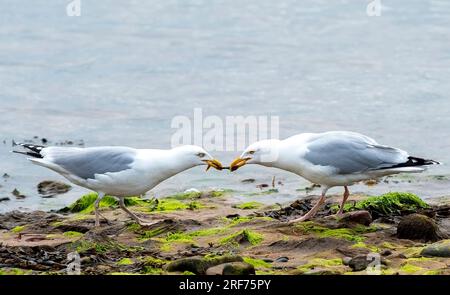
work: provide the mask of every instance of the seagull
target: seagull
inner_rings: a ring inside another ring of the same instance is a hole
[[[284,140],[270,139],[256,142],[247,147],[243,153],[230,164],[230,170],[234,171],[246,164],[257,164],[269,167],[274,167],[294,173],[316,184],[320,184],[323,188],[320,199],[304,216],[290,221],[295,222],[308,220],[314,217],[325,200],[326,193],[331,187],[344,186],[343,198],[337,216],[342,215],[345,202],[350,194],[348,186],[364,180],[375,179],[389,175],[401,173],[412,173],[423,172],[426,165],[440,164],[439,162],[411,156],[406,152],[400,149],[379,144],[374,139],[358,133],[346,131],[332,131],[321,133],[306,133],[295,135]]]
[[[27,155],[29,160],[36,164],[50,169],[62,175],[74,184],[98,192],[98,197],[94,203],[95,215],[95,226],[99,227],[99,203],[105,195],[113,196],[119,199],[119,206],[138,223],[143,226],[149,226],[153,223],[140,218],[125,207],[124,198],[131,196],[142,196],[161,182],[179,173],[196,166],[207,165],[206,171],[211,167],[221,170],[223,165],[201,147],[190,145],[184,145],[167,150],[157,149],[136,149],[128,147],[114,146],[91,147],[87,148],[69,147],[48,147],[31,144],[13,142],[13,145],[20,145],[27,151],[12,151],[14,152]]]

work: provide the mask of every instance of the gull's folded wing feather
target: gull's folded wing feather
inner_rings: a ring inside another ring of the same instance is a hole
[[[123,171],[131,168],[131,166],[135,160],[136,151],[134,149],[125,147],[103,147],[83,148],[49,147],[42,150],[43,160],[40,164],[49,163],[49,168],[57,166],[78,177],[84,179],[94,179],[96,174],[103,174]]]
[[[408,160],[408,155],[405,151],[387,146],[379,145],[372,139],[360,134],[348,132],[329,132],[314,138],[307,144],[307,151],[304,156],[305,159],[314,165],[329,166],[335,168],[339,174],[347,174],[363,172],[373,170],[384,169],[392,167]]]

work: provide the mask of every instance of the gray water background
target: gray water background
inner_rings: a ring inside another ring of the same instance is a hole
[[[127,145],[140,148],[169,148],[172,134],[171,119],[178,115],[192,116],[194,107],[202,108],[204,116],[215,115],[222,117],[233,115],[280,116],[280,138],[303,132],[318,132],[330,130],[351,130],[369,135],[381,143],[405,149],[412,154],[450,163],[450,1],[384,0],[381,17],[368,17],[366,12],[367,1],[288,1],[249,0],[245,1],[129,1],[81,0],[81,17],[68,17],[65,6],[71,1],[23,0],[0,0],[0,140],[0,174],[7,173],[11,176],[0,180],[0,197],[8,196],[12,201],[0,202],[0,212],[15,209],[57,209],[72,202],[87,190],[75,188],[67,194],[51,199],[43,199],[36,193],[36,184],[44,179],[65,180],[53,172],[33,165],[18,155],[9,153],[12,139],[21,140],[38,136],[47,138],[53,142],[84,139],[86,146],[111,145]],[[194,168],[163,183],[148,194],[158,196],[187,189],[231,188],[241,192],[258,191],[256,184],[269,182],[274,175],[285,184],[279,194],[254,198],[268,203],[289,201],[306,194],[295,189],[309,184],[298,177],[275,169],[248,166],[235,173],[212,171],[205,174],[202,168]],[[426,198],[448,195],[450,170],[443,164],[413,178],[413,182],[389,183],[369,188],[359,185],[351,190],[372,194],[396,190],[412,191]],[[216,152],[211,153],[227,164],[240,152]],[[29,197],[17,201],[10,193],[15,187]],[[256,178],[255,184],[241,184],[244,178]],[[431,175],[445,175],[444,180],[436,181]],[[236,192],[235,197],[247,200],[242,194]]]

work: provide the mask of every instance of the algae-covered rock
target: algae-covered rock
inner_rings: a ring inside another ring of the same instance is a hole
[[[169,272],[180,272],[189,271],[198,275],[202,275],[206,274],[206,270],[214,266],[221,264],[233,262],[243,262],[243,258],[239,256],[232,256],[227,255],[223,256],[216,257],[210,258],[192,257],[180,259],[170,263],[164,266],[164,269]]]
[[[369,211],[374,219],[385,216],[404,215],[414,213],[420,210],[429,208],[429,206],[416,195],[411,193],[395,192],[391,192],[380,196],[370,197],[364,200],[356,202],[355,204],[346,204],[344,207],[344,212],[358,210],[365,210]],[[337,210],[337,206],[333,209]]]
[[[241,246],[239,245],[246,246],[256,245],[258,244],[263,240],[263,236],[260,234],[256,232],[251,231],[247,229],[244,229],[229,236],[224,238],[221,240],[221,244],[227,245]]]
[[[418,214],[412,214],[407,216],[401,220],[397,227],[397,237],[401,239],[421,240],[426,241],[436,241],[442,239],[443,234],[440,231],[434,220],[424,215]]]
[[[425,247],[421,252],[420,254],[423,256],[434,257],[450,257],[450,240],[445,240],[440,242],[434,243]]]

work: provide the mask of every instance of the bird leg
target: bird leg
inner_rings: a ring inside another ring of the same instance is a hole
[[[95,219],[95,227],[99,227],[100,225],[100,216],[103,218],[107,221],[108,221],[99,211],[99,207],[100,201],[104,198],[105,194],[103,193],[98,193],[98,197],[94,203]]]
[[[124,202],[124,198],[119,198],[119,204],[122,210],[123,210],[134,220],[140,225],[143,226],[148,226],[156,224],[156,222],[151,222],[143,219],[139,217],[128,209],[128,207],[127,209]]]
[[[343,214],[344,207],[345,203],[349,196],[349,194],[350,194],[347,186],[344,186],[345,190],[343,196],[342,202],[341,202],[339,210],[336,215],[339,216]]]
[[[328,189],[329,188],[324,188],[321,195],[320,199],[318,201],[306,214],[299,218],[289,221],[289,223],[292,223],[305,221],[310,219],[316,215],[322,205],[325,201],[325,196]]]

